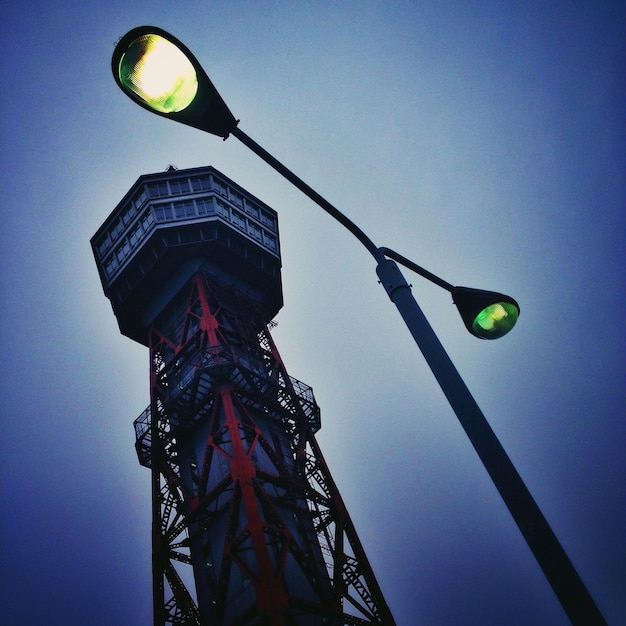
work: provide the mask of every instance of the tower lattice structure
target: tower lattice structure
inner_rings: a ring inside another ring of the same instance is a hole
[[[91,240],[106,296],[110,299],[122,333],[150,348],[150,406],[134,421],[138,461],[151,471],[154,624],[195,625],[326,625],[395,624],[354,527],[314,436],[321,426],[320,413],[311,388],[288,374],[270,333],[273,317],[282,305],[277,213],[212,167],[142,175]]]

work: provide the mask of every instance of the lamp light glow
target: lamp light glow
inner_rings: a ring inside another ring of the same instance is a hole
[[[195,68],[179,48],[159,34],[146,34],[139,37],[129,45],[120,58],[118,71],[121,83],[143,100],[150,108],[162,113],[180,112],[194,100],[198,90],[198,82]]]
[[[517,307],[510,303],[506,302],[499,302],[488,306],[477,315],[472,325],[475,333],[483,334],[488,332],[488,338],[498,338],[509,332],[513,327],[517,321],[519,311]]]
[[[518,303],[511,297],[500,293],[464,287],[453,287],[451,291],[454,301],[466,327],[471,334],[481,339],[497,339],[508,333],[515,325],[518,319],[520,311]]]
[[[171,34],[159,28],[151,26],[141,26],[126,33],[116,45],[112,59],[112,71],[115,81],[125,94],[142,107],[156,114],[226,139],[237,126],[237,122],[204,70],[189,49]]]

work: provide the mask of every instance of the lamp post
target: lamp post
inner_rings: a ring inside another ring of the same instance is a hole
[[[379,247],[354,223],[240,129],[236,120],[195,57],[184,44],[162,29],[146,26],[131,30],[118,42],[112,58],[113,75],[120,88],[139,105],[152,112],[226,139],[232,134],[350,231],[374,257],[378,276],[389,297],[396,306],[486,469],[572,623],[586,625],[606,623],[595,603],[558,540],[414,298],[409,285],[398,267],[399,263],[450,292],[468,331],[475,336],[484,339],[497,339],[513,329],[519,314],[519,306],[513,298],[499,293],[463,287],[455,287],[389,248]]]

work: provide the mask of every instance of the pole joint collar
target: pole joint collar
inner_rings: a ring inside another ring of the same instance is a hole
[[[406,289],[411,290],[410,286],[404,277],[395,261],[388,259],[384,259],[379,262],[376,269],[377,274],[390,299],[394,302],[394,293],[400,289]]]

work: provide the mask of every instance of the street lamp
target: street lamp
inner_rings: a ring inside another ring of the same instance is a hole
[[[185,45],[167,32],[155,27],[140,27],[130,31],[117,44],[112,63],[115,80],[123,91],[141,106],[152,112],[226,139],[232,133],[259,154],[259,147],[237,127],[238,122],[234,117],[195,57]],[[454,287],[389,249],[379,249],[359,230],[361,239],[377,260],[381,261],[380,252],[406,265],[423,276],[450,291],[464,323],[471,334],[482,339],[497,339],[513,329],[519,315],[519,306],[514,299],[498,293],[461,287]],[[344,217],[340,221],[354,233],[356,226]],[[263,150],[260,156],[275,166],[274,159]],[[338,219],[339,211],[322,206]]]
[[[502,337],[511,330],[517,321],[519,314],[519,304],[509,296],[494,292],[464,287],[454,286],[391,249],[384,247],[380,249],[384,256],[395,260],[425,278],[450,292],[465,325],[469,332],[480,339],[494,339]]]
[[[377,262],[376,272],[388,295],[397,308],[515,521],[572,623],[586,625],[606,623],[585,586],[546,520],[417,303],[397,262],[450,292],[466,327],[475,336],[484,339],[500,338],[512,329],[519,317],[519,306],[514,299],[503,294],[464,287],[455,287],[389,248],[377,247],[360,228],[240,129],[236,119],[191,51],[175,37],[160,28],[145,26],[131,30],[120,39],[113,53],[112,70],[117,84],[136,103],[152,112],[226,139],[232,134],[350,231],[366,248]]]

